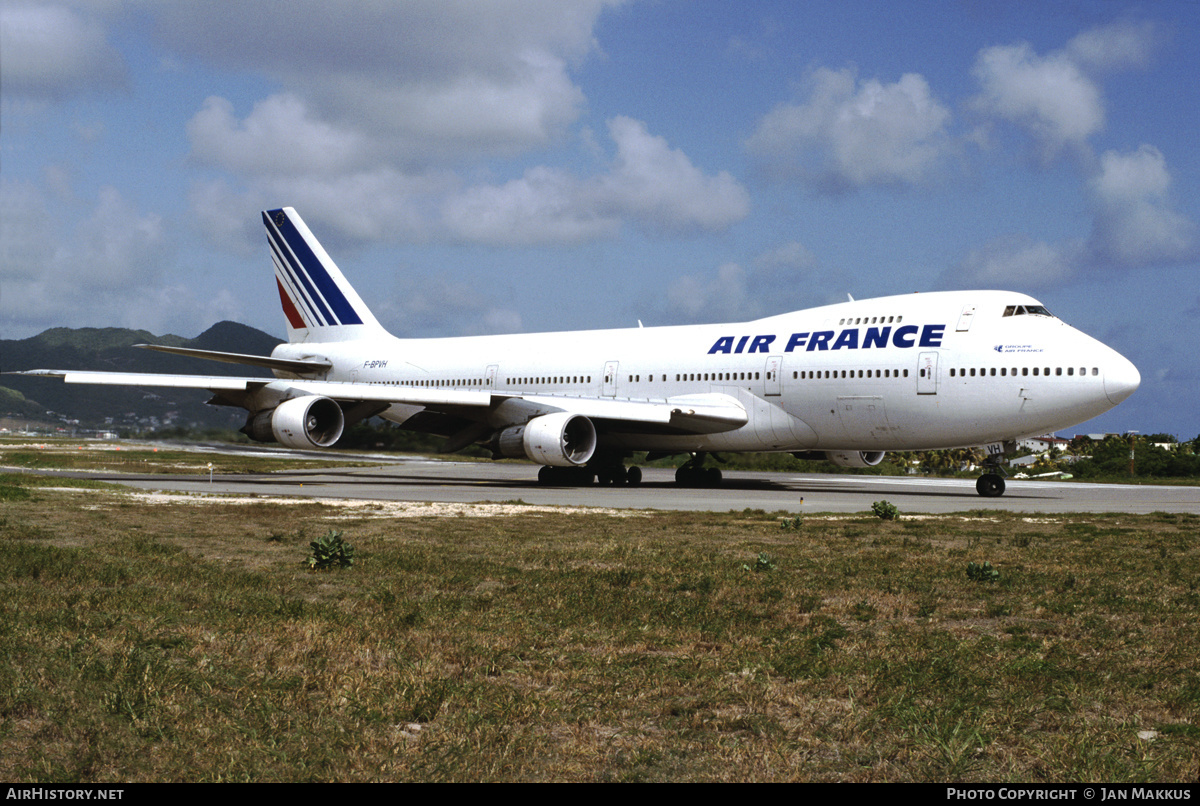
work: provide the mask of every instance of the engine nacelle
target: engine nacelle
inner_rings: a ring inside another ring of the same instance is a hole
[[[288,447],[302,449],[331,447],[343,435],[344,417],[340,406],[332,399],[315,395],[286,400],[274,409],[259,412],[251,417],[243,431],[252,439],[262,442],[276,441]]]
[[[844,451],[827,451],[825,455],[826,460],[840,467],[851,467],[858,468],[871,467],[881,464],[886,452]]]
[[[543,465],[559,467],[583,466],[593,455],[597,442],[595,427],[587,417],[567,412],[558,412],[534,418],[524,425],[510,427],[500,432],[495,441],[495,452],[507,458],[526,458]]]

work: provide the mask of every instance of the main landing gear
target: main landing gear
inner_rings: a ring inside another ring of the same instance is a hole
[[[676,483],[681,486],[694,487],[715,487],[720,486],[722,479],[722,471],[718,468],[712,467],[704,468],[703,464],[707,456],[706,452],[698,452],[693,454],[691,459],[685,464],[679,467],[676,472]]]
[[[543,466],[538,472],[538,483],[544,486],[589,486],[596,482],[603,486],[636,486],[642,482],[642,470],[636,466],[626,468],[623,463],[624,456],[611,456],[595,457],[584,467],[561,467]]]

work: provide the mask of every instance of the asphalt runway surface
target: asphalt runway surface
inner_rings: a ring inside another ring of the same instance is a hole
[[[233,476],[193,476],[133,475],[98,472],[74,473],[142,489],[198,493],[456,503],[522,501],[529,504],[672,510],[725,511],[749,508],[768,511],[853,513],[870,511],[873,502],[886,499],[904,513],[942,513],[984,509],[1034,513],[1090,512],[1147,513],[1156,511],[1200,514],[1200,487],[1102,484],[1062,481],[1008,479],[1006,492],[1001,498],[983,498],[976,493],[974,479],[951,479],[729,471],[719,488],[685,488],[674,484],[674,470],[645,468],[643,484],[634,487],[547,487],[537,484],[537,465],[513,463],[459,462],[390,457],[376,467],[322,468]]]

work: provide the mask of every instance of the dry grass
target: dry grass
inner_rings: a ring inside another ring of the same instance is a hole
[[[118,492],[35,488],[0,477],[0,541],[8,566],[0,587],[0,779],[12,781],[311,780],[450,780],[1195,781],[1200,770],[1200,671],[1196,666],[1200,517],[1186,515],[1024,518],[991,512],[894,522],[809,516],[794,530],[769,513],[667,513],[618,518],[604,512],[510,511],[383,517],[379,504],[180,498],[165,503]],[[303,570],[307,541],[337,528],[357,551],[352,569],[317,574]],[[967,562],[987,560],[1001,572],[999,582],[975,583],[964,574]]]
[[[339,462],[336,452],[331,451],[319,460],[294,454],[290,456],[223,453],[197,447],[192,449],[181,446],[177,449],[124,441],[54,439],[35,441],[24,438],[0,439],[0,466],[36,470],[97,470],[118,473],[151,474],[206,474],[211,469],[215,475],[253,473],[323,466],[359,467],[369,465],[360,461]]]

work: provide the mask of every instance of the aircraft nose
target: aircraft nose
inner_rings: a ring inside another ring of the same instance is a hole
[[[1139,372],[1132,362],[1118,354],[1114,354],[1113,360],[1104,372],[1104,387],[1107,398],[1114,405],[1121,403],[1136,391],[1140,385],[1141,377]]]

